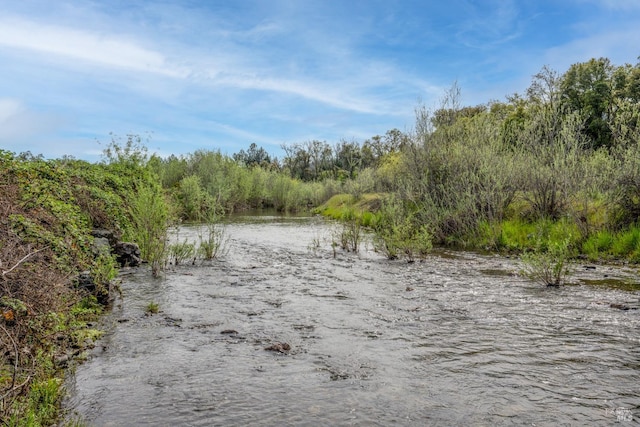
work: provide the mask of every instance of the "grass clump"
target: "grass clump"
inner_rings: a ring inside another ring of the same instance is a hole
[[[155,302],[149,302],[145,308],[145,313],[149,315],[157,314],[159,311],[159,304]]]

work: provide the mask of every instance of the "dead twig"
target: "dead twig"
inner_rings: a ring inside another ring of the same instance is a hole
[[[20,260],[12,267],[8,270],[4,271],[3,269],[2,274],[3,277],[8,274],[16,268],[22,263],[26,261],[27,259],[41,251],[47,248],[46,246],[35,251],[30,253],[25,256]]]

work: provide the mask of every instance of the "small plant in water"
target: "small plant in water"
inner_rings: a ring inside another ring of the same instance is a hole
[[[557,242],[549,242],[546,249],[539,244],[534,251],[523,254],[521,258],[524,264],[524,274],[531,279],[539,282],[548,286],[559,286],[564,283],[566,276],[570,274],[569,261],[570,252],[569,247],[570,238]]]
[[[186,239],[183,242],[170,245],[169,250],[170,257],[170,261],[173,261],[174,265],[178,265],[188,260],[195,261],[195,246],[193,243],[189,243]]]
[[[217,208],[213,207],[204,219],[203,227],[199,233],[199,243],[198,252],[200,256],[206,260],[211,260],[225,253],[227,241],[228,240],[226,235],[224,226],[218,223],[220,215]]]
[[[308,247],[310,251],[314,253],[315,254],[317,250],[319,250],[321,246],[321,240],[320,236],[317,236],[313,238]]]
[[[149,315],[156,314],[159,312],[159,304],[154,302],[151,302],[146,306],[145,313]]]
[[[342,218],[342,228],[338,233],[338,238],[341,248],[349,252],[358,253],[362,235],[360,220],[356,214],[352,211],[349,211],[344,214]]]

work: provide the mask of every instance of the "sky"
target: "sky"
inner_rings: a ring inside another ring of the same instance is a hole
[[[436,108],[447,90],[455,83],[462,89],[461,105],[478,105],[526,91],[532,77],[545,65],[563,74],[571,64],[605,56],[615,65],[636,64],[640,55],[640,0],[174,0],[170,1],[118,0],[0,0],[0,148],[17,153],[27,151],[53,159],[65,155],[96,162],[113,138],[121,142],[129,135],[139,135],[151,151],[161,156],[188,154],[200,149],[217,150],[230,155],[255,143],[275,156],[282,156],[282,145],[321,139],[331,144],[344,140],[361,141],[395,128],[409,133],[413,128],[417,106]]]

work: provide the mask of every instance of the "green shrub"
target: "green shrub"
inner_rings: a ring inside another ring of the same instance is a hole
[[[566,276],[570,274],[569,262],[570,252],[570,238],[564,240],[541,243],[535,250],[524,253],[521,258],[524,265],[524,272],[527,277],[548,286],[560,286],[564,281]]]
[[[100,287],[103,287],[109,284],[113,279],[117,277],[118,271],[118,264],[115,258],[115,256],[109,253],[103,252],[94,259],[91,271],[92,278],[95,284]]]
[[[607,255],[611,253],[611,250],[615,240],[614,235],[609,231],[603,230],[591,235],[583,244],[582,251],[592,260],[599,260],[603,255]]]
[[[360,244],[362,237],[362,232],[360,219],[353,210],[348,210],[343,213],[341,220],[341,230],[339,233],[339,240],[341,248],[349,252],[358,253]]]
[[[169,262],[171,262],[175,265],[178,265],[188,260],[193,260],[195,255],[196,249],[194,243],[188,242],[186,239],[182,242],[180,242],[169,245]]]
[[[404,256],[410,261],[414,261],[415,258],[425,256],[432,248],[432,234],[426,225],[419,225],[417,216],[407,209],[400,200],[392,197],[383,202],[379,212],[379,216],[374,229],[374,245],[376,249],[390,259],[394,259]]]
[[[640,226],[633,226],[628,230],[617,235],[611,249],[613,255],[620,257],[628,258],[635,261],[640,261]]]
[[[150,184],[141,186],[131,200],[131,215],[133,227],[131,240],[139,244],[142,258],[148,261],[151,266],[153,275],[157,276],[164,267],[167,255],[167,232],[169,225],[169,218],[168,205],[159,186]]]

